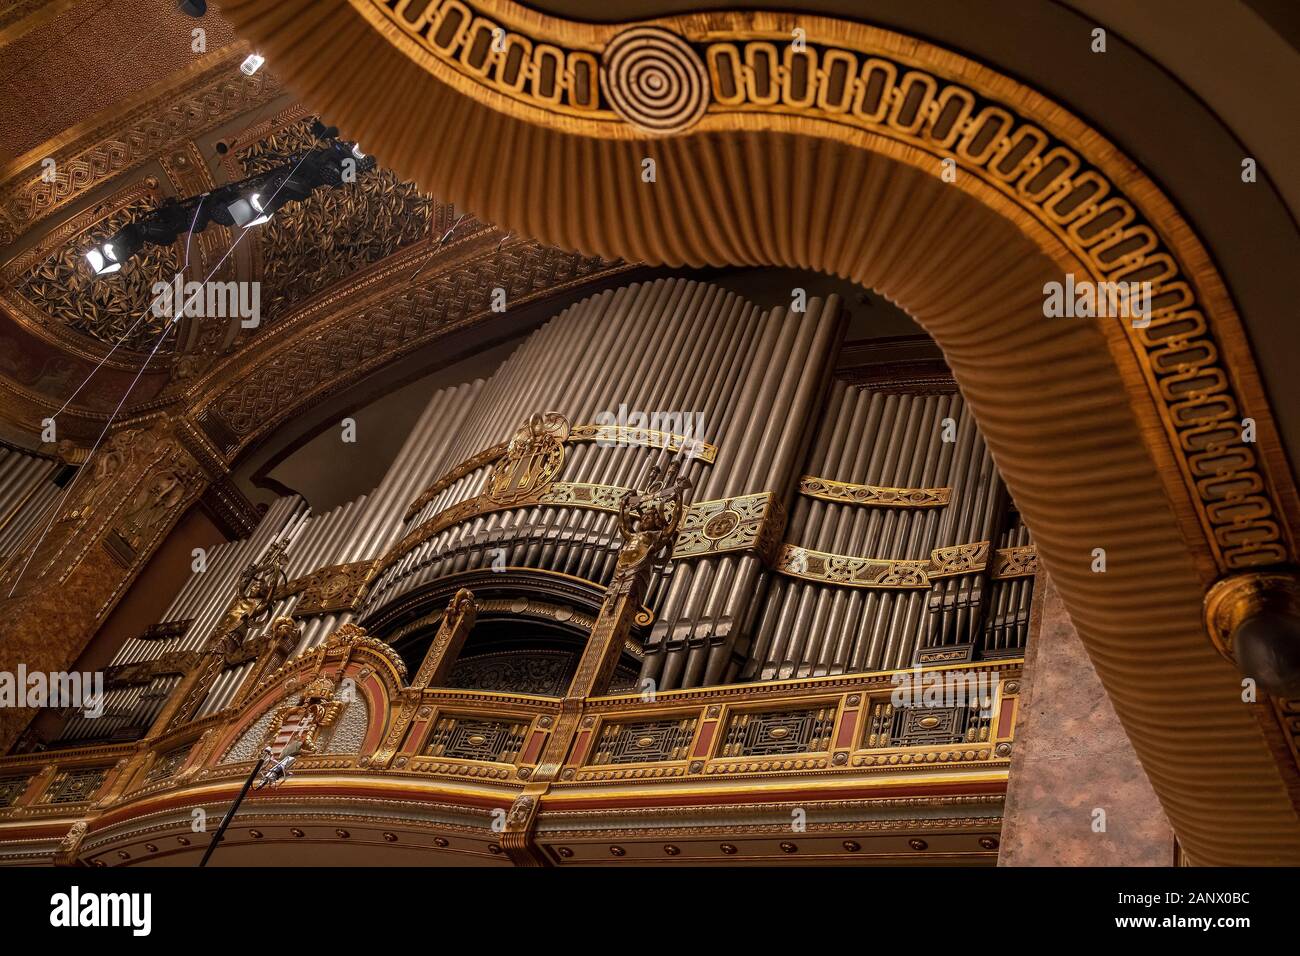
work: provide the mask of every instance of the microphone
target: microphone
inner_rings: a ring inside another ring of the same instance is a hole
[[[266,786],[275,786],[282,782],[288,775],[290,769],[302,747],[301,740],[293,739],[285,746],[277,762],[265,772],[255,789],[261,789]]]

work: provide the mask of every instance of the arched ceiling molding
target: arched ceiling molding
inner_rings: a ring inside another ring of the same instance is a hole
[[[562,22],[501,0],[416,2],[406,25],[380,0],[223,0],[223,11],[241,34],[254,41],[305,100],[391,166],[432,192],[516,233],[589,254],[671,264],[781,265],[829,271],[878,289],[917,318],[943,348],[1189,858],[1203,864],[1300,862],[1300,829],[1289,790],[1295,767],[1273,757],[1288,746],[1266,709],[1242,704],[1239,677],[1210,647],[1201,624],[1205,585],[1224,572],[1293,560],[1294,490],[1232,302],[1201,244],[1159,189],[1097,131],[1024,85],[951,52],[895,33],[815,16],[714,12],[655,21],[636,43],[625,27]],[[1157,284],[1156,317],[1147,330],[1088,320],[1043,318],[1043,285],[1068,273],[1099,280],[1148,279]],[[1213,458],[1240,483],[1230,503],[1204,469]],[[1198,458],[1198,424],[1224,422],[1228,432]],[[1259,422],[1259,443],[1248,447],[1230,435],[1242,415]],[[657,56],[664,67],[630,82],[629,56]],[[816,66],[789,45],[795,26],[803,29]],[[945,157],[957,159],[956,183],[938,178]],[[1097,547],[1106,548],[1107,572],[1090,570]],[[890,95],[878,103],[869,91],[875,76]],[[656,162],[655,182],[641,179],[646,157]],[[1098,191],[1063,210],[1090,183]]]

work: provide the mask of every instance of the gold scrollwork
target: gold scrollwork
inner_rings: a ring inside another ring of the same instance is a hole
[[[782,544],[774,569],[783,575],[839,586],[898,589],[913,588],[928,588],[934,579],[983,571],[988,563],[989,542],[983,541],[946,547],[933,550],[928,560],[881,559],[829,553],[790,544]]]
[[[785,511],[773,492],[763,492],[732,498],[699,502],[692,505],[683,519],[672,553],[674,559],[695,557],[709,554],[742,551],[754,551],[769,560],[784,528]]]
[[[572,427],[569,442],[591,441],[616,445],[630,445],[664,449],[672,454],[688,448],[694,458],[711,464],[716,461],[717,447],[695,437],[660,430],[612,424],[583,424]]]
[[[695,459],[711,464],[716,461],[717,449],[714,445],[677,433],[615,425],[581,424],[569,427],[567,443],[591,442],[659,448],[674,453],[691,446]],[[502,442],[481,451],[459,463],[440,477],[408,506],[403,519],[409,521],[450,486],[478,470],[494,463],[507,454],[509,442]]]
[[[498,504],[513,504],[533,497],[553,481],[563,467],[564,459],[564,444],[569,435],[570,424],[564,416],[555,412],[531,415],[518,429],[507,445],[505,453],[494,465],[487,486],[486,496]]]
[[[951,488],[898,488],[849,483],[816,476],[804,475],[800,481],[799,492],[805,496],[835,502],[882,507],[928,508],[948,505],[951,497]]]
[[[1028,576],[1033,576],[1039,569],[1036,545],[998,549],[994,553],[994,558],[991,575],[992,579],[1003,579]]]

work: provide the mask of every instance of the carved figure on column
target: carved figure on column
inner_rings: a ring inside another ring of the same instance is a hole
[[[681,457],[673,457],[666,465],[652,464],[640,487],[629,490],[620,502],[619,525],[624,542],[618,557],[613,579],[607,591],[599,614],[567,695],[574,698],[583,698],[603,693],[617,664],[619,654],[640,609],[653,570],[671,547],[686,509],[684,497],[691,484],[680,472]]]

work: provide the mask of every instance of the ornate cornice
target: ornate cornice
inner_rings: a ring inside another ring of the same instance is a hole
[[[272,73],[262,70],[250,77],[239,71],[238,64],[246,51],[222,50],[201,58],[190,68],[151,87],[134,99],[115,107],[107,121],[101,116],[75,127],[20,158],[0,172],[0,248],[11,243],[33,225],[102,184],[193,138],[279,95],[282,89]],[[56,162],[54,180],[46,183],[40,161],[48,156]]]

